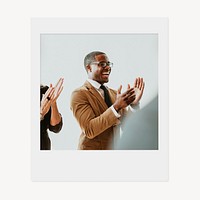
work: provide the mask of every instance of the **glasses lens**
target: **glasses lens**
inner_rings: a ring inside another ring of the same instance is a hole
[[[101,62],[100,61],[99,66],[105,68],[107,66],[108,66],[112,67],[113,65],[113,63],[107,62]]]
[[[101,62],[100,61],[99,66],[104,68],[105,66],[106,68],[107,64],[106,62]]]
[[[113,67],[113,63],[110,62],[107,64],[111,67]]]

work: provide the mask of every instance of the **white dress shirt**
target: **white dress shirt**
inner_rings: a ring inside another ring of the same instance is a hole
[[[86,80],[91,83],[90,84],[99,92],[99,93],[102,97],[104,100],[104,91],[100,88],[101,84],[96,81],[95,81],[91,79]],[[116,110],[115,110],[113,105],[109,108],[111,108],[114,114],[117,118],[120,118],[121,116],[119,113],[118,114]]]

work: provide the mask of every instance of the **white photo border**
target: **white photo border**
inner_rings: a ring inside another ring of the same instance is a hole
[[[31,94],[32,98],[31,107],[31,175],[32,181],[168,181],[169,177],[168,150],[169,143],[168,111],[168,61],[168,18],[33,18],[31,21]],[[114,34],[141,33],[154,33],[158,34],[158,80],[159,85],[158,89],[159,99],[159,150],[136,150],[92,151],[67,150],[45,151],[40,151],[40,139],[39,135],[40,131],[39,118],[39,100],[40,92],[38,88],[40,87],[40,34],[81,34],[110,33]]]

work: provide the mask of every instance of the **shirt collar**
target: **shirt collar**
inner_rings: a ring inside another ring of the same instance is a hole
[[[96,81],[93,80],[88,78],[87,80],[91,85],[97,89],[99,89],[101,85],[101,84]]]

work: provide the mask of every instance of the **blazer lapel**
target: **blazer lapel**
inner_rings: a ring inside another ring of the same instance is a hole
[[[111,100],[112,104],[115,102],[116,98],[116,94],[112,94],[114,93],[109,91],[111,90],[108,88],[109,93]]]
[[[88,90],[94,97],[95,98],[97,99],[104,108],[106,110],[108,107],[104,100],[97,90],[87,81],[84,83],[84,85]]]

